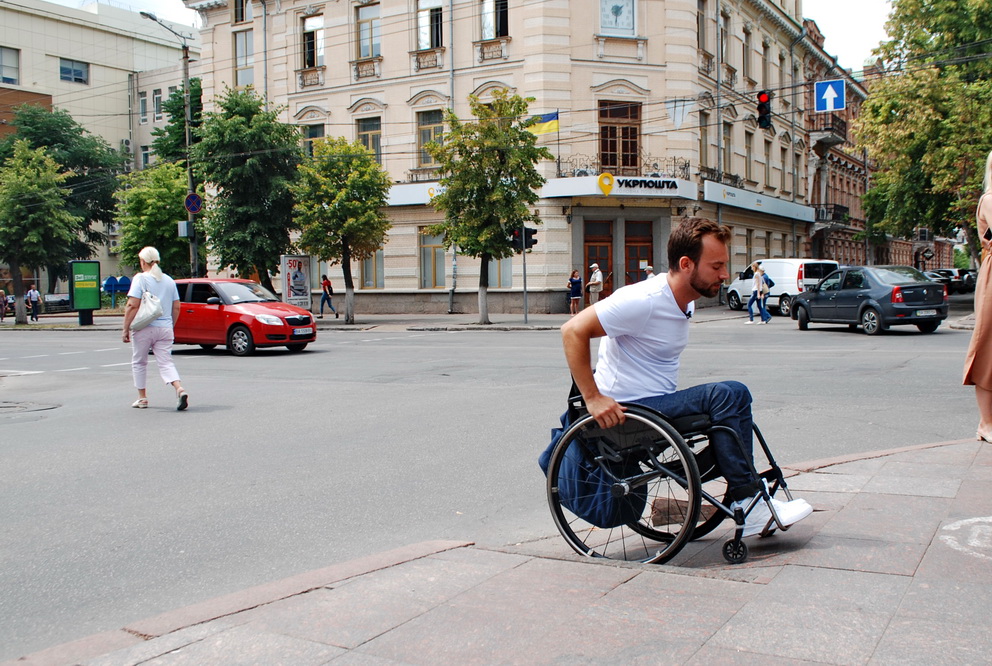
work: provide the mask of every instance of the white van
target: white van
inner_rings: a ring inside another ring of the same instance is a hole
[[[791,311],[792,298],[799,293],[805,291],[818,284],[820,280],[838,267],[838,262],[830,260],[803,258],[773,258],[758,261],[766,274],[774,283],[769,292],[768,307],[775,307],[782,316],[789,316]],[[744,308],[751,296],[753,272],[749,266],[727,289],[727,305],[734,310],[740,310]]]

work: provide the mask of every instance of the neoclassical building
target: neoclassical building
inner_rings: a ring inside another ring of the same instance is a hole
[[[537,245],[526,257],[527,289],[532,312],[566,311],[566,279],[574,267],[586,275],[593,261],[603,268],[608,291],[644,278],[644,266],[666,271],[665,247],[672,227],[689,214],[709,216],[733,227],[732,269],[742,270],[755,258],[807,255],[817,218],[810,185],[807,78],[819,62],[829,59],[804,30],[799,0],[605,0],[522,2],[518,0],[266,0],[184,0],[200,14],[202,54],[198,64],[207,112],[226,87],[252,86],[281,109],[284,121],[299,126],[303,141],[334,135],[360,141],[370,148],[394,180],[388,213],[394,225],[379,255],[356,267],[361,287],[356,298],[358,311],[448,311],[474,311],[479,261],[443,250],[440,239],[424,233],[424,227],[442,218],[429,204],[437,185],[437,166],[422,147],[442,134],[444,108],[466,118],[470,93],[484,99],[501,87],[533,99],[533,114],[558,113],[559,130],[540,137],[556,158],[540,166],[547,180],[537,206],[542,218]],[[521,311],[524,258],[519,255],[491,266],[490,308],[494,311]],[[758,91],[771,92],[771,122],[762,127],[756,115]],[[314,285],[326,267],[314,264]]]

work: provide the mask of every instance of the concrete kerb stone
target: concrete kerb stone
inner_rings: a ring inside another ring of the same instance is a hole
[[[789,470],[795,473],[809,473],[825,468],[842,464],[885,457],[896,454],[973,442],[971,439],[964,439],[914,445],[870,452],[853,454],[781,465],[783,471]]]
[[[187,628],[258,607],[338,582],[388,568],[450,550],[472,546],[474,542],[437,540],[418,543],[368,556],[253,587],[132,623],[121,629],[98,634],[43,650],[0,665],[52,666],[83,661]]]

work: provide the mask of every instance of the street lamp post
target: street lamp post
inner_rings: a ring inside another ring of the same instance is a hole
[[[190,156],[191,138],[191,111],[189,66],[190,58],[188,38],[161,21],[155,14],[141,10],[140,15],[145,18],[155,22],[179,38],[182,46],[183,75],[184,85],[183,91],[185,136],[185,149],[187,180],[187,195],[195,193],[192,168]],[[198,251],[197,240],[195,228],[195,214],[187,209],[188,215],[188,230],[190,241],[190,245],[192,276],[197,277],[199,272]]]

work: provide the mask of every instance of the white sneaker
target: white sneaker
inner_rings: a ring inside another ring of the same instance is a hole
[[[814,509],[803,498],[785,502],[772,498],[770,500],[783,527],[787,528],[811,514]],[[747,537],[760,534],[767,529],[775,529],[779,526],[775,522],[767,502],[760,500],[746,517],[742,537]],[[745,510],[754,498],[732,503],[731,508],[735,509],[739,507]]]
[[[754,324],[754,322],[753,320],[749,320],[744,323],[747,325]]]

